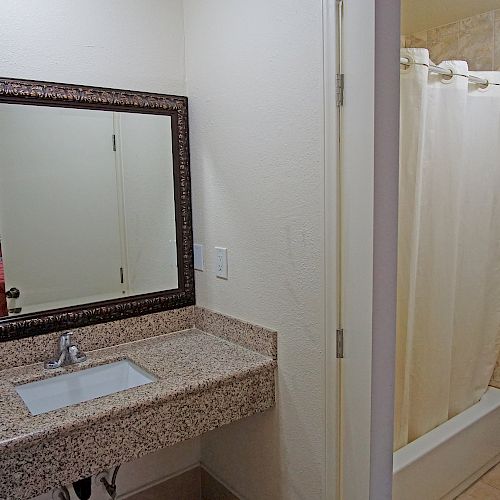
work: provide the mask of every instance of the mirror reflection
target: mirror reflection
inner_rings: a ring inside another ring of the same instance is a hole
[[[10,316],[178,288],[178,281],[171,116],[55,107],[0,104],[0,316]]]

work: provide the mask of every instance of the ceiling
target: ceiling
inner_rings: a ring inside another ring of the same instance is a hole
[[[500,9],[500,0],[401,0],[402,8],[402,33],[405,34],[415,33],[446,24],[484,12],[497,9]]]

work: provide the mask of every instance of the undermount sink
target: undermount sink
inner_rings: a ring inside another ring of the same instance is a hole
[[[37,415],[61,408],[115,393],[128,389],[151,383],[157,380],[154,376],[148,373],[129,360],[123,360],[83,370],[25,384],[16,387],[17,394],[22,398],[32,415]]]

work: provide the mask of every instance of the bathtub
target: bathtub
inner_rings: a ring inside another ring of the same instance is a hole
[[[490,387],[478,403],[409,444],[394,453],[393,480],[393,500],[424,500],[453,499],[489,469],[500,461],[500,389]]]

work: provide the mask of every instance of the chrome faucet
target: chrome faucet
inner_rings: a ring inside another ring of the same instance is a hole
[[[87,358],[72,341],[73,332],[64,332],[60,337],[58,343],[58,358],[55,360],[49,360],[44,363],[44,367],[47,369],[51,369],[60,368],[61,366],[74,364],[84,362]]]

